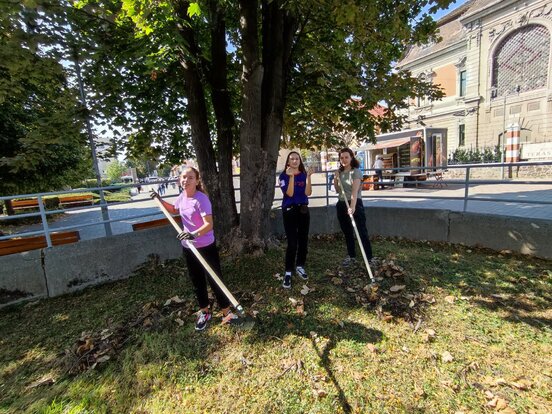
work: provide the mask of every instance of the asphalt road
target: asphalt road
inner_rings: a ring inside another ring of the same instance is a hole
[[[441,187],[433,187],[433,181],[427,181],[422,188],[387,188],[383,190],[362,192],[365,206],[392,207],[451,210],[456,211],[463,211],[464,205],[463,199],[431,199],[431,197],[450,197],[463,198],[465,190],[462,186],[453,184]],[[132,231],[132,224],[164,217],[149,196],[149,186],[144,184],[141,194],[133,197],[133,203],[109,206],[109,218],[116,221],[111,223],[112,234],[119,234]],[[469,196],[485,197],[491,200],[505,199],[546,202],[552,203],[552,185],[520,185],[508,183],[509,184],[478,185],[470,187]],[[517,202],[479,201],[469,201],[466,211],[476,213],[552,220],[552,204],[524,204]],[[70,211],[48,225],[51,230],[61,230],[70,227],[78,229],[82,240],[105,237],[105,226],[100,222],[102,215],[98,207]],[[337,193],[328,189],[323,175],[316,173],[313,177],[313,195],[310,200],[310,206],[334,205],[337,200]],[[21,227],[18,232],[41,230],[42,224]],[[178,195],[178,191],[169,187],[165,196],[169,201]],[[276,197],[281,198],[281,191],[276,188]],[[278,207],[281,201],[275,200],[274,207]],[[236,189],[240,183],[236,178]],[[239,192],[236,199],[239,201]]]

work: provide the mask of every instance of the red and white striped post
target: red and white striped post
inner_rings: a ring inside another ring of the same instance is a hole
[[[506,159],[506,163],[512,163],[519,162],[520,158],[520,126],[517,122],[508,126],[507,131],[506,140],[507,138],[505,151]],[[512,179],[512,168],[511,165],[508,169],[508,177]]]

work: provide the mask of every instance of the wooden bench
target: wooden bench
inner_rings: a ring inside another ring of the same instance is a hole
[[[39,249],[47,247],[46,237],[43,235],[38,236],[22,237],[4,240],[0,240],[0,256],[2,256],[32,250]],[[53,245],[60,245],[77,242],[81,239],[78,231],[67,231],[65,232],[56,232],[49,234]]]
[[[83,205],[90,205],[94,204],[94,198],[90,193],[85,195],[67,196],[59,196],[59,207],[64,208],[67,206],[71,207],[75,207]]]
[[[14,211],[17,210],[36,208],[39,208],[38,199],[34,199],[12,200],[11,204]]]
[[[157,227],[165,226],[170,224],[168,219],[166,218],[161,218],[163,219],[158,219],[144,222],[136,223],[135,222],[132,226],[133,231],[145,230],[146,229]],[[179,216],[173,216],[178,224],[181,225],[181,217]]]

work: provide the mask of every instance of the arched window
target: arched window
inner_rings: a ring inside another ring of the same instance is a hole
[[[496,90],[496,96],[504,96],[514,91],[523,92],[545,87],[547,82],[549,58],[550,54],[550,33],[544,26],[532,24],[519,29],[507,36],[497,48],[493,57],[493,66],[492,83]]]

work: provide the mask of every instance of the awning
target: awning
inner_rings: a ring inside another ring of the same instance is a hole
[[[372,150],[397,147],[410,142],[411,138],[410,137],[406,137],[404,138],[400,138],[387,140],[378,142],[375,144],[370,144],[366,146],[361,148],[363,150]]]

